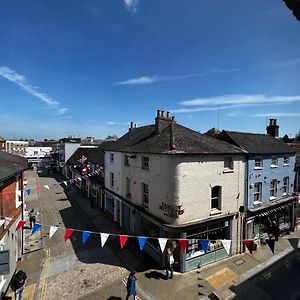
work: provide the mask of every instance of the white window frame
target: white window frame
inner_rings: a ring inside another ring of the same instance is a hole
[[[272,179],[270,182],[270,200],[272,200],[276,198],[277,196],[277,189],[278,183],[277,179]]]
[[[147,156],[142,156],[142,169],[149,170],[149,157]]]
[[[128,154],[124,154],[124,164],[125,166],[129,166],[130,165],[129,160],[130,156]]]
[[[19,177],[16,177],[16,182],[15,187],[16,185],[15,194],[15,198],[16,208],[20,207],[22,204],[22,200],[20,200],[20,196],[18,195],[18,191],[22,189],[20,189],[19,181]]]
[[[215,186],[211,188],[211,210],[217,211],[221,211],[221,202],[222,190],[221,186]],[[218,196],[214,196],[213,193],[215,189],[216,191],[216,188],[218,192]],[[217,202],[217,205],[215,205],[215,202]]]
[[[254,184],[254,193],[253,197],[254,201],[254,205],[260,204],[262,201],[262,182],[257,182],[255,183]]]
[[[254,161],[254,169],[262,169],[263,167],[263,159],[260,157],[256,157]]]
[[[276,156],[272,156],[271,159],[271,167],[274,167],[272,168],[277,167],[278,167],[278,157]]]
[[[142,205],[147,208],[149,208],[149,185],[145,183],[142,183]]]
[[[287,195],[289,192],[289,177],[284,177],[283,180],[283,184],[282,188],[283,192],[283,195]]]

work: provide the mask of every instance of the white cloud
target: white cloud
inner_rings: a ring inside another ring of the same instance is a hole
[[[254,114],[251,116],[258,117],[299,117],[300,115],[300,113],[281,112],[269,112],[267,113],[260,113]]]
[[[174,75],[174,76],[170,75],[162,76],[164,75],[144,76],[119,82],[116,82],[115,85],[134,85],[149,84],[157,82],[170,81],[170,80],[183,79],[205,76],[212,74],[218,74],[236,72],[240,70],[239,68],[234,68],[230,69],[211,69],[211,70],[207,72],[178,75]]]
[[[237,111],[235,112],[231,112],[227,114],[227,115],[231,117],[235,117],[241,114],[241,112]]]
[[[112,121],[108,121],[107,123],[106,121],[106,125],[115,125],[116,123]]]
[[[288,67],[298,65],[300,64],[300,58],[295,59],[291,60],[290,60],[278,62],[276,62],[272,64],[271,63],[271,67],[275,68]]]
[[[26,78],[22,75],[19,74],[13,70],[7,67],[0,67],[0,75],[10,81],[16,84],[24,90],[30,94],[38,98],[49,105],[58,105],[59,103],[60,102],[54,100],[46,94],[39,91],[38,88],[33,86],[28,83]]]
[[[149,77],[151,76],[143,76],[143,77],[132,79],[124,81],[114,83],[117,85],[139,85],[152,83],[158,80],[157,79],[155,76]]]
[[[219,105],[230,105],[235,106],[245,104],[249,105],[264,104],[283,104],[295,102],[300,100],[300,95],[292,96],[278,96],[252,95],[248,95],[239,94],[235,95],[225,95],[213,97],[199,98],[189,100],[185,100],[178,103],[181,105],[186,106],[199,106],[214,105],[212,106]]]
[[[127,10],[134,13],[137,12],[138,2],[138,0],[124,0],[125,6]]]
[[[58,115],[63,115],[67,110],[67,108],[59,108],[58,110],[57,108]]]

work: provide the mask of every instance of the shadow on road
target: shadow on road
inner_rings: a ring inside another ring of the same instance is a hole
[[[76,186],[61,184],[64,193],[56,192],[59,198],[57,201],[69,201],[71,206],[59,211],[65,227],[76,230],[70,238],[73,247],[77,257],[82,262],[91,264],[94,263],[99,263],[118,266],[139,272],[141,272],[158,267],[154,261],[144,251],[140,251],[137,239],[129,237],[123,249],[120,248],[120,242],[118,234],[127,234],[126,230],[120,227],[102,211],[97,207],[92,209],[90,199],[80,190]],[[37,173],[39,177],[44,177],[53,178],[58,182],[62,182],[66,179],[61,175],[55,172],[42,172]],[[101,246],[100,232],[111,234],[107,240],[103,249]],[[82,231],[90,231],[92,232],[87,241],[83,245],[82,236]],[[59,226],[61,224],[52,224]],[[110,298],[113,299],[121,299],[119,298]]]
[[[152,271],[151,272],[145,273],[145,277],[149,279],[160,279],[158,280],[162,279],[166,279],[166,275],[161,273],[162,272]]]

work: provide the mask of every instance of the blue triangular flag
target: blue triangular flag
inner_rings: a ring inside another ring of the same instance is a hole
[[[89,237],[91,233],[92,232],[87,231],[83,231],[82,238],[82,243],[85,244],[85,243]]]
[[[200,243],[205,253],[207,252],[209,243],[209,240],[200,240]]]
[[[268,245],[273,254],[274,254],[275,243],[275,239],[270,239],[266,240],[266,242]]]
[[[31,189],[29,188],[27,188],[26,191],[28,195],[30,195]]]
[[[147,237],[138,237],[138,239],[141,252],[142,251],[145,244],[147,240]]]
[[[36,225],[35,223],[31,233],[32,235],[37,231],[40,229],[41,225],[41,224],[36,223]]]

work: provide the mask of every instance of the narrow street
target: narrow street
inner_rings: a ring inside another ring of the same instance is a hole
[[[92,299],[120,299],[126,295],[125,283],[128,273],[120,260],[110,248],[115,241],[108,240],[104,248],[101,248],[100,235],[92,234],[83,246],[81,232],[75,232],[68,241],[64,242],[65,228],[83,230],[98,231],[91,222],[90,218],[83,213],[78,205],[72,199],[82,197],[81,201],[88,201],[76,187],[70,186],[64,188],[57,184],[55,179],[49,177],[45,174],[28,171],[26,175],[28,182],[28,187],[32,189],[33,193],[25,198],[27,210],[34,208],[37,213],[37,222],[42,224],[41,231],[30,237],[26,237],[25,253],[35,252],[38,248],[42,249],[43,257],[40,280],[35,292],[35,299],[89,299],[89,293]],[[117,226],[99,211],[95,213],[103,216],[103,232],[117,232]],[[58,226],[59,228],[53,237],[49,240],[49,226]],[[43,190],[39,193],[34,192],[37,185]],[[30,229],[25,229],[26,235],[30,234]],[[49,185],[50,190],[43,188],[44,185]],[[38,258],[35,263],[40,264]]]

